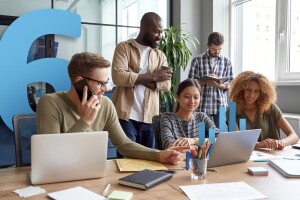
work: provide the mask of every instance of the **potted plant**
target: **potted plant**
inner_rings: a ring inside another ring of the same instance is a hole
[[[192,55],[191,50],[187,47],[187,43],[192,43],[196,50],[196,43],[200,44],[197,38],[196,38],[189,33],[181,30],[180,26],[172,26],[169,28],[164,30],[164,34],[162,39],[158,48],[163,51],[167,58],[168,64],[173,70],[173,74],[171,82],[171,89],[166,92],[161,92],[160,95],[161,111],[168,112],[172,110],[172,106],[174,102],[176,102],[174,90],[177,85],[176,75],[180,69],[185,70],[188,63],[189,59]]]

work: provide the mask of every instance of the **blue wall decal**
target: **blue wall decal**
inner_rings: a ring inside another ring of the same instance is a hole
[[[8,127],[12,129],[12,118],[14,114],[29,113],[33,113],[28,103],[27,96],[27,84],[34,82],[48,82],[54,87],[56,91],[65,91],[69,89],[70,85],[67,70],[68,60],[56,58],[46,58],[27,63],[28,52],[33,42],[41,36],[49,34],[58,34],[75,38],[80,37],[81,31],[81,19],[79,15],[68,11],[53,9],[44,9],[30,12],[20,17],[16,20],[8,27],[0,41],[0,72],[1,76],[0,83],[1,90],[0,107],[0,115]]]

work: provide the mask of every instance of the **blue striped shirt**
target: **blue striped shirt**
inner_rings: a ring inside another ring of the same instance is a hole
[[[163,149],[165,149],[173,142],[177,139],[182,138],[193,138],[198,137],[198,134],[199,122],[205,122],[205,134],[207,138],[208,136],[208,132],[210,128],[211,128],[215,129],[215,133],[219,135],[219,131],[216,127],[214,123],[206,114],[199,112],[194,112],[193,115],[192,120],[188,121],[178,118],[176,114],[175,113],[171,113],[165,114],[163,115],[160,121],[160,125],[161,139]]]
[[[188,78],[199,79],[206,75],[214,73],[219,77],[230,77],[227,81],[224,82],[228,90],[230,81],[233,79],[233,74],[232,67],[231,63],[229,59],[223,56],[218,56],[214,70],[210,63],[211,58],[210,58],[207,50],[206,52],[194,58],[191,63],[191,67]],[[201,99],[200,104],[198,110],[207,114],[218,114],[219,108],[221,106],[227,107],[227,90],[220,89],[216,87],[210,87],[205,85],[200,88],[202,89],[201,94]]]

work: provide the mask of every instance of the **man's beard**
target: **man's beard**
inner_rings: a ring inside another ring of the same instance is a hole
[[[149,40],[149,36],[148,31],[147,31],[144,36],[143,39],[143,41],[145,45],[150,47],[154,49],[158,47],[159,45],[159,43],[155,43]]]
[[[210,57],[216,58],[220,55],[218,54],[212,54],[210,50],[209,49],[209,53]]]

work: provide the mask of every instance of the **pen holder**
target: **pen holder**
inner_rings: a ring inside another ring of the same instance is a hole
[[[192,173],[191,174],[191,180],[198,180],[205,179],[207,171],[207,159],[191,158],[191,161],[190,159]]]

